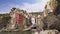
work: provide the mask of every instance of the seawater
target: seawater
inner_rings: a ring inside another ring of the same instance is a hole
[[[32,31],[25,31],[23,32],[0,32],[0,34],[32,34]]]

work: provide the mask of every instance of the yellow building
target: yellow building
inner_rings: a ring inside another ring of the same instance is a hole
[[[51,10],[52,10],[52,12],[56,10],[57,5],[57,1],[55,0],[49,0],[51,1],[47,2],[47,4],[45,8]]]
[[[55,0],[51,0],[48,2],[47,3],[45,7],[45,11],[44,9],[43,14],[45,16],[49,15],[47,14],[51,12],[53,13],[56,11],[57,5],[57,1]]]

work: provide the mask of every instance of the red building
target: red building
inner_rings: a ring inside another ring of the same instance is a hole
[[[15,16],[15,23],[18,24],[23,24],[24,16],[22,14],[16,13]]]

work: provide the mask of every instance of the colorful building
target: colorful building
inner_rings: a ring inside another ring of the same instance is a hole
[[[25,15],[26,13],[27,12],[18,8],[12,8],[10,13],[11,19],[11,21],[10,28],[14,29],[16,24],[24,25],[26,20],[25,19],[24,13]]]

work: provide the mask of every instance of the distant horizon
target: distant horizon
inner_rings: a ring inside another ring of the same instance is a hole
[[[13,8],[14,7],[22,9],[27,11],[28,12],[39,12],[43,10],[44,10],[45,5],[46,5],[49,0],[0,0],[0,14],[9,13],[12,7]]]
[[[10,12],[6,12],[6,13],[3,12],[3,13],[0,13],[0,14],[9,14],[11,11]],[[27,13],[35,13],[35,12],[28,12],[26,11]],[[38,11],[38,12],[42,12],[42,11]],[[37,11],[36,11],[37,12]]]

